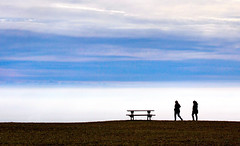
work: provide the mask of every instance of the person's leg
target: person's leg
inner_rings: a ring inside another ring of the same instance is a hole
[[[192,118],[194,122],[194,113],[192,111]]]
[[[196,121],[198,121],[198,116],[196,112],[195,116],[196,114]]]
[[[176,122],[176,112],[174,112],[174,119]]]
[[[179,111],[178,116],[181,120],[182,122],[183,120],[180,115],[180,113]]]

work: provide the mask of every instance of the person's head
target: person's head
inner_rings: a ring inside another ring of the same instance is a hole
[[[197,104],[197,103],[194,99],[193,104]]]
[[[176,100],[175,103],[176,104],[179,102]]]

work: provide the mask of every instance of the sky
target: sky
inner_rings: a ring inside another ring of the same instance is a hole
[[[125,81],[213,81],[221,80],[224,81],[239,81],[240,77],[239,60],[240,62],[240,17],[239,0],[221,1],[222,0],[206,1],[191,1],[187,0],[179,1],[152,0],[146,1],[140,0],[127,1],[101,0],[91,1],[85,0],[81,1],[51,0],[27,0],[23,1],[15,0],[10,1],[6,0],[1,0],[0,5],[0,82],[2,85],[31,84],[64,84],[79,84],[84,81],[98,82]]]
[[[123,0],[119,1],[113,0],[97,0],[93,1],[87,0],[10,0],[0,0],[0,88],[4,91],[23,89],[27,92],[31,92],[38,88],[50,95],[50,90],[45,90],[45,87],[63,89],[71,87],[72,89],[79,88],[79,92],[86,88],[95,90],[100,88],[106,92],[105,88],[127,88],[132,89],[145,87],[152,90],[156,88],[162,89],[166,87],[173,89],[184,87],[184,90],[193,86],[207,92],[213,87],[220,89],[224,88],[227,93],[231,94],[229,88],[238,88],[240,79],[240,0],[203,0],[199,1],[181,0]],[[8,99],[3,93],[0,100]],[[234,105],[235,100],[228,100]],[[213,98],[218,98],[216,93]],[[26,96],[18,96],[22,99]],[[239,108],[236,113],[240,113]],[[225,119],[235,119],[226,117]],[[131,98],[135,98],[136,94]]]

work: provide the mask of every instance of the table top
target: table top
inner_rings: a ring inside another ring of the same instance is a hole
[[[155,111],[153,110],[127,110],[128,112],[133,111]]]
[[[129,114],[125,114],[128,116],[155,116],[155,114],[135,114],[137,115],[133,114],[135,115]]]

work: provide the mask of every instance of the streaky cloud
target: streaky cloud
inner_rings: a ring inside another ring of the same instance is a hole
[[[0,57],[0,60],[5,61],[35,61],[58,62],[78,62],[101,61],[141,61],[139,60],[148,61],[173,61],[192,60],[196,59],[207,60],[225,60],[240,61],[240,55],[231,53],[232,54],[227,54],[223,52],[203,52],[199,51],[179,50],[181,51],[173,50],[163,50],[147,48],[139,48],[137,49],[121,49],[117,50],[111,49],[107,49],[95,50],[91,49],[91,51],[87,50],[87,51],[82,53],[80,52],[74,56],[70,54],[68,55],[52,55],[34,56],[36,55],[29,56],[29,54],[26,55],[28,56],[14,56]],[[132,50],[130,51],[127,50]]]

